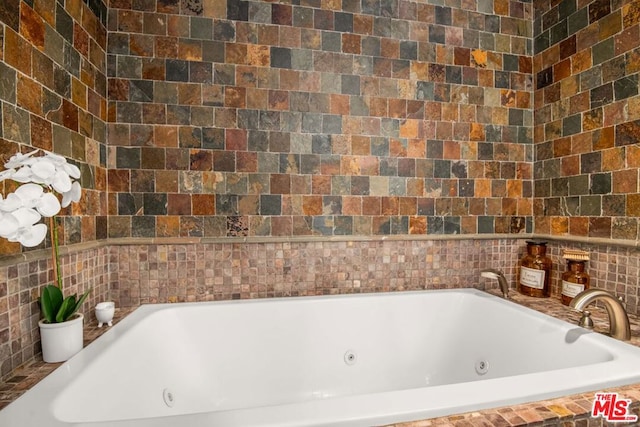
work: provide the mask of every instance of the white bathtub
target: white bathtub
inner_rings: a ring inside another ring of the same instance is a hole
[[[162,305],[142,306],[0,413],[0,426],[111,426],[115,427],[369,425],[427,418],[543,399],[631,383],[640,382],[640,349],[586,330],[479,291],[457,290]]]

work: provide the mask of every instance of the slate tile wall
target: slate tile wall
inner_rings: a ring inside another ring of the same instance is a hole
[[[535,190],[534,207],[536,233],[634,240],[638,239],[638,219],[640,215],[638,190],[640,161],[640,101],[638,85],[638,72],[640,68],[640,3],[636,1],[621,1],[597,0],[589,3],[572,0],[536,1],[534,26],[535,40],[534,72],[536,77],[535,104],[535,157],[534,170]]]
[[[84,194],[81,202],[65,210],[58,218],[60,244],[90,243],[107,237],[107,149],[107,79],[106,75],[107,5],[100,0],[28,0],[1,0],[0,5],[0,165],[18,151],[28,152],[35,148],[50,150],[69,158],[81,169]],[[38,302],[41,287],[52,282],[54,278],[49,250],[34,252],[0,238],[0,378],[4,378],[17,367],[40,354],[40,340],[38,328],[40,313]],[[82,250],[69,254],[63,248],[62,271],[66,292],[81,293],[90,288],[94,289],[83,310],[90,320],[89,307],[106,298],[110,286],[107,249],[84,246]],[[14,189],[11,183],[1,182],[0,193],[5,195]],[[34,251],[51,246],[48,239]]]
[[[532,231],[532,4],[514,1],[471,1],[440,5],[396,0],[325,2],[310,0],[298,4],[255,1],[210,2],[167,0],[159,2],[112,1],[109,7],[107,60],[108,94],[109,237],[258,236],[501,233]]]
[[[100,0],[69,0],[65,2],[38,0],[27,1],[7,0],[0,3],[0,125],[0,161],[3,165],[17,151],[27,152],[37,148],[53,151],[73,160],[81,170],[84,195],[81,202],[65,210],[59,218],[61,244],[71,244],[107,238],[106,178],[107,140],[107,92],[106,61],[107,33],[106,29],[107,5]],[[19,244],[0,239],[0,255],[17,254],[24,250]],[[2,182],[0,191],[4,194],[12,190],[11,184]],[[46,242],[34,249],[40,249],[50,245]]]

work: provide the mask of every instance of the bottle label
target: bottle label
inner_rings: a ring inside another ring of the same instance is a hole
[[[540,289],[544,289],[545,270],[532,269],[525,266],[521,267],[520,280],[520,284],[531,288]]]
[[[574,297],[585,289],[585,287],[583,284],[579,284],[573,283],[566,281],[562,280],[562,295],[573,298]]]

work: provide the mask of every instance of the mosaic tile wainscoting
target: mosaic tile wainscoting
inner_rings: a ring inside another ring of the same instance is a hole
[[[207,243],[187,244],[111,245],[112,293],[121,306],[135,306],[147,303],[197,301],[356,293],[470,287],[485,287],[478,271],[487,267],[505,268],[512,277],[515,272],[519,244],[517,239],[473,240],[377,240],[368,239],[341,241],[290,241],[275,243]]]
[[[41,314],[37,300],[42,286],[53,283],[54,277],[49,250],[23,255],[21,260],[13,258],[0,258],[0,380],[7,378],[17,367],[41,356],[41,350],[38,323]],[[93,312],[91,308],[108,297],[109,282],[108,263],[108,248],[104,247],[85,248],[61,254],[62,272],[66,294],[82,293],[91,287],[92,291],[83,308],[85,323],[93,321]]]
[[[79,245],[67,247],[62,261],[65,283],[73,293],[93,286],[92,298],[83,307],[88,322],[94,322],[92,308],[100,300],[113,299],[119,308],[134,308],[142,304],[319,295],[471,287],[495,290],[497,282],[479,277],[480,269],[491,267],[501,269],[514,289],[516,284],[518,263],[524,252],[526,235],[515,238],[490,237],[478,238],[412,238],[404,237],[301,240],[230,241],[197,239],[162,241],[144,241],[128,239],[83,247]],[[39,357],[40,348],[37,324],[40,313],[36,302],[40,287],[52,281],[53,275],[47,253],[41,252],[42,258],[0,259],[0,378],[8,378],[17,367]],[[561,275],[565,268],[561,250],[568,247],[589,250],[592,258],[587,267],[592,279],[592,286],[610,290],[623,297],[630,314],[638,314],[638,275],[640,268],[640,250],[632,247],[550,240],[548,252],[554,261],[552,298],[558,298]]]

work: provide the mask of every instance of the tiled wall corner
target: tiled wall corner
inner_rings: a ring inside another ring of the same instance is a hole
[[[68,158],[80,168],[84,195],[78,204],[64,210],[60,218],[61,244],[70,244],[106,238],[107,227],[106,183],[107,101],[106,53],[107,41],[107,5],[101,0],[64,2],[7,0],[0,3],[0,164],[4,164],[16,152],[27,152],[37,148],[53,151]],[[23,250],[19,244],[11,244],[1,239],[0,254],[14,254]],[[13,189],[8,182],[1,182],[0,192],[5,195]],[[48,242],[35,249],[48,246]]]
[[[0,266],[0,378],[4,378],[20,365],[30,361],[41,352],[38,322],[41,317],[38,303],[41,287],[54,281],[51,259],[20,262],[10,265]],[[88,288],[92,290],[82,309],[85,316],[85,322],[94,322],[93,308],[98,302],[110,299],[109,256],[109,248],[104,247],[96,249],[90,249],[61,256],[62,272],[65,291],[70,295],[84,293]]]
[[[534,201],[535,233],[631,240],[638,239],[640,148],[640,101],[638,79],[640,41],[637,2],[611,2],[607,1],[579,2],[572,0],[553,2],[542,0],[535,2],[534,34],[535,38],[534,72],[536,77],[535,102],[535,161],[534,166],[535,196]]]

